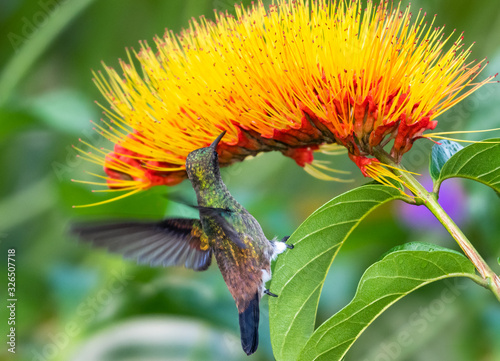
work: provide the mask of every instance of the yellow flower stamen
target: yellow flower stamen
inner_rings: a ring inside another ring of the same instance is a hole
[[[499,131],[500,128],[495,128],[491,129],[484,130],[466,131],[454,131],[442,132],[428,133],[423,135],[423,137],[432,140],[433,138],[446,140],[465,143],[493,144],[497,144],[499,142],[483,141],[465,140],[461,139],[448,137],[444,137],[443,135],[464,134],[481,133],[486,132]]]
[[[372,148],[395,140],[390,153],[397,162],[412,147],[414,140],[423,137],[440,139],[441,133],[422,135],[424,131],[435,129],[438,116],[484,85],[492,82],[492,76],[478,82],[474,80],[487,64],[486,59],[478,62],[468,60],[472,46],[464,47],[462,34],[445,34],[444,27],[435,27],[435,18],[428,22],[423,11],[413,15],[408,7],[402,10],[400,3],[393,8],[386,0],[377,5],[369,0],[365,6],[361,0],[335,0],[297,1],[275,0],[267,9],[260,0],[248,8],[236,6],[236,17],[216,13],[214,22],[203,18],[191,21],[188,29],[177,35],[169,31],[163,38],[154,37],[154,49],[144,40],[136,50],[127,49],[126,60],[120,60],[119,70],[104,65],[104,71],[94,72],[94,81],[108,105],[101,105],[108,120],[96,126],[96,130],[116,145],[113,152],[84,153],[84,158],[105,168],[107,184],[114,189],[124,180],[133,182],[136,191],[156,185],[173,185],[185,179],[185,159],[191,151],[208,145],[224,130],[228,132],[219,144],[221,167],[265,151],[277,150],[291,157],[309,173],[321,179],[341,181],[324,173],[334,171],[322,163],[312,161],[314,151],[337,155],[339,144],[355,157],[372,157]],[[387,168],[372,163],[366,171],[379,179],[390,178]]]
[[[386,168],[398,169],[400,172],[411,173],[409,174],[421,175],[416,173],[410,172],[406,170],[378,162],[373,162],[365,167],[366,173],[372,178],[378,182],[387,186],[397,189],[404,195],[412,198],[416,197],[419,198],[419,194],[418,190],[411,185],[401,180],[402,179]],[[404,190],[399,187],[389,180],[393,180],[397,183],[409,189],[414,195],[410,195],[404,192]]]
[[[354,181],[354,179],[345,179],[329,176],[317,168],[319,168],[333,173],[350,174],[350,172],[341,171],[330,168],[321,163],[321,161],[314,160],[312,163],[309,163],[304,166],[304,170],[309,174],[319,179],[329,181],[333,181],[345,183],[349,183]]]

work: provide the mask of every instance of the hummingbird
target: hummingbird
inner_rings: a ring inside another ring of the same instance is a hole
[[[186,157],[186,172],[196,194],[198,206],[192,206],[199,211],[199,219],[169,218],[159,221],[114,221],[97,224],[73,224],[71,231],[82,240],[98,247],[105,247],[111,252],[122,254],[125,258],[134,259],[140,264],[148,264],[152,266],[183,266],[199,272],[208,269],[214,256],[224,280],[235,302],[239,316],[240,333],[242,348],[247,355],[253,354],[258,348],[259,303],[263,294],[278,297],[266,288],[265,283],[271,279],[271,261],[287,249],[294,247],[286,243],[289,237],[285,237],[280,241],[267,239],[259,223],[229,192],[221,177],[216,147],[226,132],[224,130],[210,146],[194,150]]]

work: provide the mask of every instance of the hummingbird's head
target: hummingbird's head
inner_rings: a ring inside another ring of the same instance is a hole
[[[186,169],[189,179],[201,181],[212,176],[218,177],[220,176],[219,167],[218,154],[216,148],[219,142],[225,134],[226,130],[218,136],[212,144],[208,147],[197,149],[188,154],[186,161]]]

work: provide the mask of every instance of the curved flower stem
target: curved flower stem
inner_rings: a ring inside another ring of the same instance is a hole
[[[421,204],[427,207],[442,224],[451,235],[457,242],[465,254],[471,261],[474,265],[485,282],[481,284],[490,289],[500,302],[500,278],[491,269],[464,234],[445,211],[438,202],[437,193],[429,192],[409,173],[398,170],[404,168],[395,162],[394,159],[381,148],[373,149],[374,156],[382,162],[392,167],[391,171],[401,179],[405,183],[409,185],[414,189],[418,191],[415,195],[421,200],[415,204]]]

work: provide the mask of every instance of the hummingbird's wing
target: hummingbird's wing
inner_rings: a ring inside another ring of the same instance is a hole
[[[184,199],[180,197],[169,194],[168,198],[169,200],[198,210],[200,212],[200,216],[205,216],[213,218],[216,222],[223,230],[227,237],[239,247],[243,249],[247,248],[246,244],[243,242],[234,228],[231,224],[228,216],[232,211],[227,208],[210,207],[204,206],[194,205]]]
[[[208,207],[198,206],[193,206],[200,211],[200,217],[204,216],[213,218],[216,222],[222,229],[227,238],[237,245],[240,249],[246,249],[247,245],[242,241],[238,233],[231,224],[230,216],[231,210],[223,208]]]
[[[72,225],[71,232],[76,235],[82,240],[90,243],[95,246],[107,248],[110,252],[122,254],[125,258],[134,259],[140,264],[148,264],[152,266],[182,266],[199,271],[206,270],[211,262],[212,254],[207,238],[204,233],[199,219],[175,219],[171,218],[158,222],[123,221],[98,224],[92,223]]]

